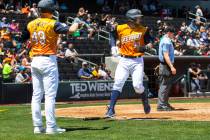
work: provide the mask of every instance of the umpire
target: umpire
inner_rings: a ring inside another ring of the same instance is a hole
[[[165,31],[166,34],[162,37],[159,46],[159,58],[160,62],[159,69],[160,87],[158,93],[158,102],[157,111],[171,111],[175,109],[170,105],[168,101],[169,99],[169,93],[172,86],[172,81],[173,77],[176,73],[176,70],[173,64],[174,64],[174,47],[172,41],[172,40],[174,37],[174,33],[175,31],[173,27],[172,26],[168,26]]]

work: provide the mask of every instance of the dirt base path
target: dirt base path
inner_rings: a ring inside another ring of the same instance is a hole
[[[150,114],[146,115],[144,114],[142,105],[141,104],[131,105],[117,105],[116,108],[116,119],[141,119],[162,120],[176,120],[197,121],[210,121],[210,103],[174,103],[173,106],[177,110],[173,111],[163,112],[158,112],[156,109],[157,105],[150,105],[152,106],[152,110]],[[79,107],[61,108],[56,110],[56,116],[61,117],[81,118],[85,119],[104,118],[104,114],[106,113],[107,106],[86,106],[84,107]]]

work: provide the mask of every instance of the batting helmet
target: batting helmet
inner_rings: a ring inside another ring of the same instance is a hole
[[[48,11],[53,13],[56,9],[55,3],[51,0],[41,0],[38,4],[38,8],[42,11]]]
[[[143,16],[141,10],[137,9],[130,9],[132,10],[128,10],[126,14],[126,17],[129,19],[134,20],[139,17],[142,17]]]

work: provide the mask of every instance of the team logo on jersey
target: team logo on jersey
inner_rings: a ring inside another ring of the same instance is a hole
[[[137,40],[141,40],[140,39],[142,35],[142,33],[138,33],[136,34],[132,34],[127,36],[123,36],[121,39],[121,43],[123,44],[128,42],[132,42]]]

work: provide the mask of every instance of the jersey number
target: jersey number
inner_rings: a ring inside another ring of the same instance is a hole
[[[37,32],[39,33],[35,32],[33,33],[32,37],[32,41],[35,42],[37,43],[35,44],[41,43],[39,44],[44,45],[46,42],[46,37],[44,32],[42,31]]]

